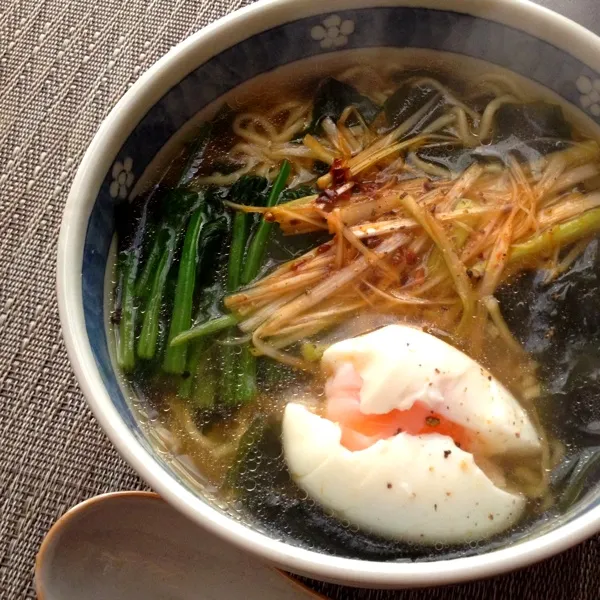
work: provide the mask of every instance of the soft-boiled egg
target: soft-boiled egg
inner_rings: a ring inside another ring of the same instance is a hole
[[[284,414],[283,439],[285,457],[292,477],[312,498],[343,519],[385,537],[428,544],[460,542],[484,538],[507,529],[523,514],[527,499],[519,493],[505,489],[501,469],[493,469],[494,457],[501,455],[525,455],[541,451],[539,438],[527,414],[508,390],[476,362],[454,347],[418,329],[400,325],[391,325],[362,336],[334,344],[323,354],[322,367],[327,376],[325,409],[321,417],[301,403],[288,403]]]

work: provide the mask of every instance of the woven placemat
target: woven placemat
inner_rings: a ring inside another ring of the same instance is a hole
[[[35,598],[32,580],[35,554],[44,535],[54,521],[72,505],[95,494],[115,490],[145,488],[143,483],[119,457],[91,416],[70,368],[61,338],[54,289],[56,243],[63,206],[78,163],[103,117],[139,75],[175,44],[213,20],[245,4],[243,0],[0,0],[0,599]],[[361,591],[305,581],[334,599],[457,599],[552,598],[591,600],[599,599],[600,542],[596,539],[540,566],[495,580],[441,590],[398,592]],[[580,0],[587,8],[580,18],[585,23],[600,16],[598,0]],[[564,7],[570,11],[578,9],[573,0]],[[563,0],[547,0],[559,8]]]

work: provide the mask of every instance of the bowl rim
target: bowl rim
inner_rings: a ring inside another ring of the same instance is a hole
[[[84,155],[72,184],[63,215],[57,253],[57,295],[62,332],[70,361],[89,406],[113,444],[132,467],[166,500],[192,520],[232,543],[286,570],[327,581],[359,586],[392,587],[434,586],[488,577],[526,566],[561,552],[600,531],[600,505],[536,539],[480,555],[418,563],[377,562],[331,556],[286,544],[253,530],[212,508],[174,479],[141,444],[119,415],[103,383],[88,340],[83,313],[81,264],[88,220],[102,182],[122,144],[147,111],[174,85],[209,58],[250,36],[290,20],[324,13],[322,5],[314,0],[261,0],[218,20],[179,43],[142,75],[105,118]],[[391,6],[449,10],[489,19],[529,33],[560,48],[600,72],[600,38],[576,23],[528,0],[412,0],[330,0],[325,15],[348,9]]]

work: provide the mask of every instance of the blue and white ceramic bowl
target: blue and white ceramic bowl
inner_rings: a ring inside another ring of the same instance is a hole
[[[122,390],[109,351],[106,300],[110,284],[110,248],[114,230],[113,207],[116,198],[126,198],[155,156],[198,112],[240,84],[280,67],[309,58],[315,66],[335,59],[336,55],[367,48],[410,49],[415,52],[444,52],[450,59],[459,55],[480,65],[481,61],[512,71],[559,97],[593,130],[600,122],[600,39],[572,22],[524,0],[328,0],[264,0],[216,22],[177,46],[140,78],[109,115],[94,138],[75,178],[64,214],[58,253],[58,292],[61,320],[68,352],[83,391],[98,420],[121,453],[160,494],[190,518],[237,545],[285,569],[326,580],[375,587],[404,587],[442,584],[488,576],[533,563],[567,548],[600,531],[600,499],[589,496],[563,518],[544,525],[534,536],[512,546],[461,558],[418,563],[368,562],[325,555],[285,543],[248,524],[198,483],[194,483],[157,443]]]

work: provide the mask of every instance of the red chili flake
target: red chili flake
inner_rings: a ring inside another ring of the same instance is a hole
[[[423,184],[423,187],[424,191],[430,191],[434,189],[434,187],[431,181],[430,180],[426,180]]]
[[[406,262],[409,265],[413,265],[417,263],[418,257],[416,253],[409,249],[406,249],[404,253]]]
[[[291,226],[295,226],[299,224],[300,221],[297,219],[291,219],[289,222]]]
[[[317,254],[321,254],[326,252],[331,248],[331,244],[323,244],[317,248]]]
[[[350,174],[349,170],[345,165],[343,160],[337,157],[333,162],[330,170],[332,181],[334,186],[338,186],[346,183],[349,179]]]
[[[390,489],[394,486],[391,485],[393,484],[388,482],[387,484],[387,488]]]

